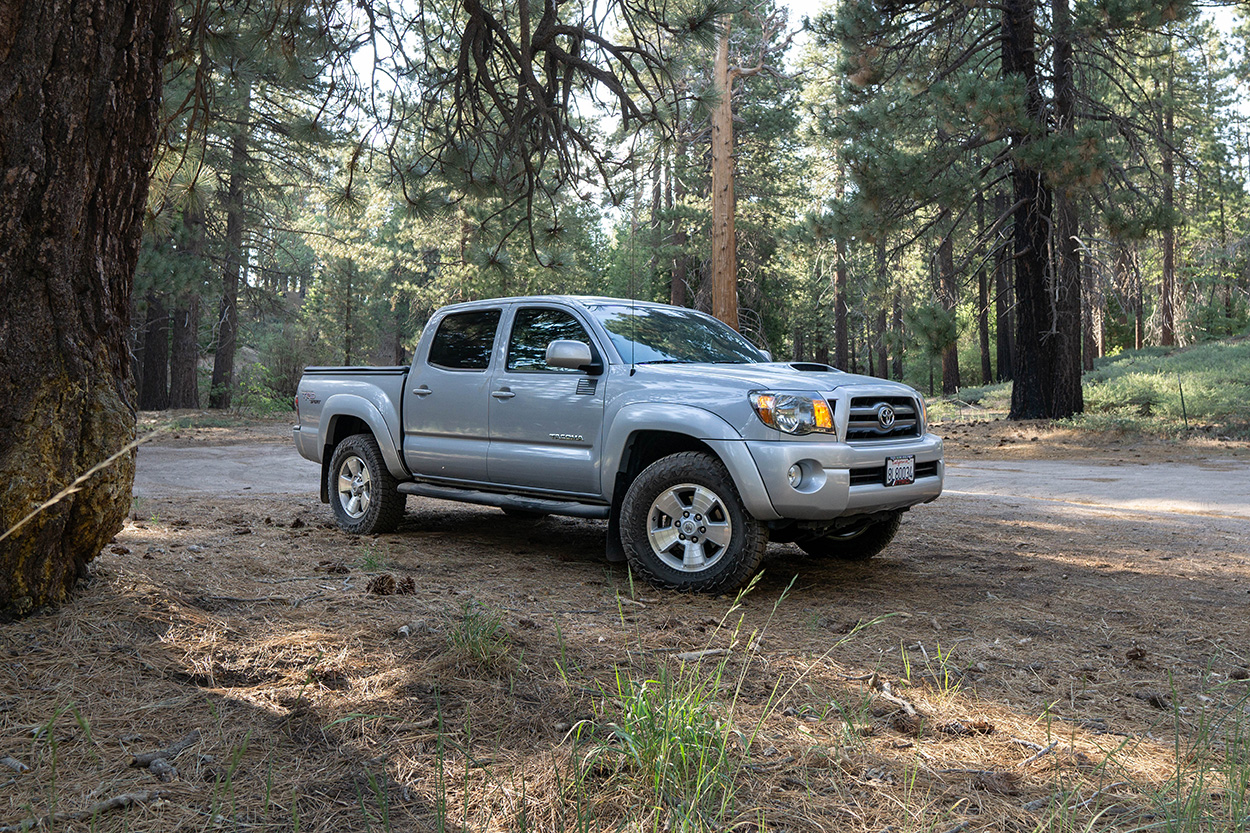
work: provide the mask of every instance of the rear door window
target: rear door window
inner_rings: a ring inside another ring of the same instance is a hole
[[[431,344],[428,361],[432,365],[447,369],[481,371],[489,367],[492,349],[501,314],[499,308],[464,312],[447,315],[440,323]]]

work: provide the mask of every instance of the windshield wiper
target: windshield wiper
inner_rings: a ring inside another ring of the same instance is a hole
[[[639,364],[675,364],[694,363],[694,361],[678,359],[657,359],[653,360],[649,360],[637,362]]]

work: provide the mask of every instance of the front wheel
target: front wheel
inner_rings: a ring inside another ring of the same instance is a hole
[[[368,534],[393,531],[402,519],[405,506],[405,496],[397,491],[397,482],[386,467],[377,443],[371,435],[355,434],[343,440],[335,449],[327,472],[330,500],[337,524],[343,530],[357,534]]]
[[[810,555],[849,561],[867,560],[878,554],[888,546],[896,535],[901,525],[901,512],[893,512],[883,519],[874,521],[869,520],[822,536],[799,540],[797,545]]]
[[[681,452],[661,459],[643,470],[626,491],[621,510],[621,538],[630,566],[656,585],[680,590],[701,591],[733,590],[745,583],[758,568],[768,543],[767,526],[748,515],[729,473],[717,457],[701,452]]]

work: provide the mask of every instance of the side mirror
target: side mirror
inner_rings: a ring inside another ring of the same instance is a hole
[[[555,340],[548,343],[545,359],[549,367],[582,370],[596,376],[602,369],[600,365],[594,362],[590,346],[584,342],[573,340]]]

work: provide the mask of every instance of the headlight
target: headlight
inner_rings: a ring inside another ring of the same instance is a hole
[[[824,398],[816,394],[754,392],[749,395],[751,404],[761,421],[767,426],[789,434],[802,435],[814,432],[835,433],[831,408]]]

